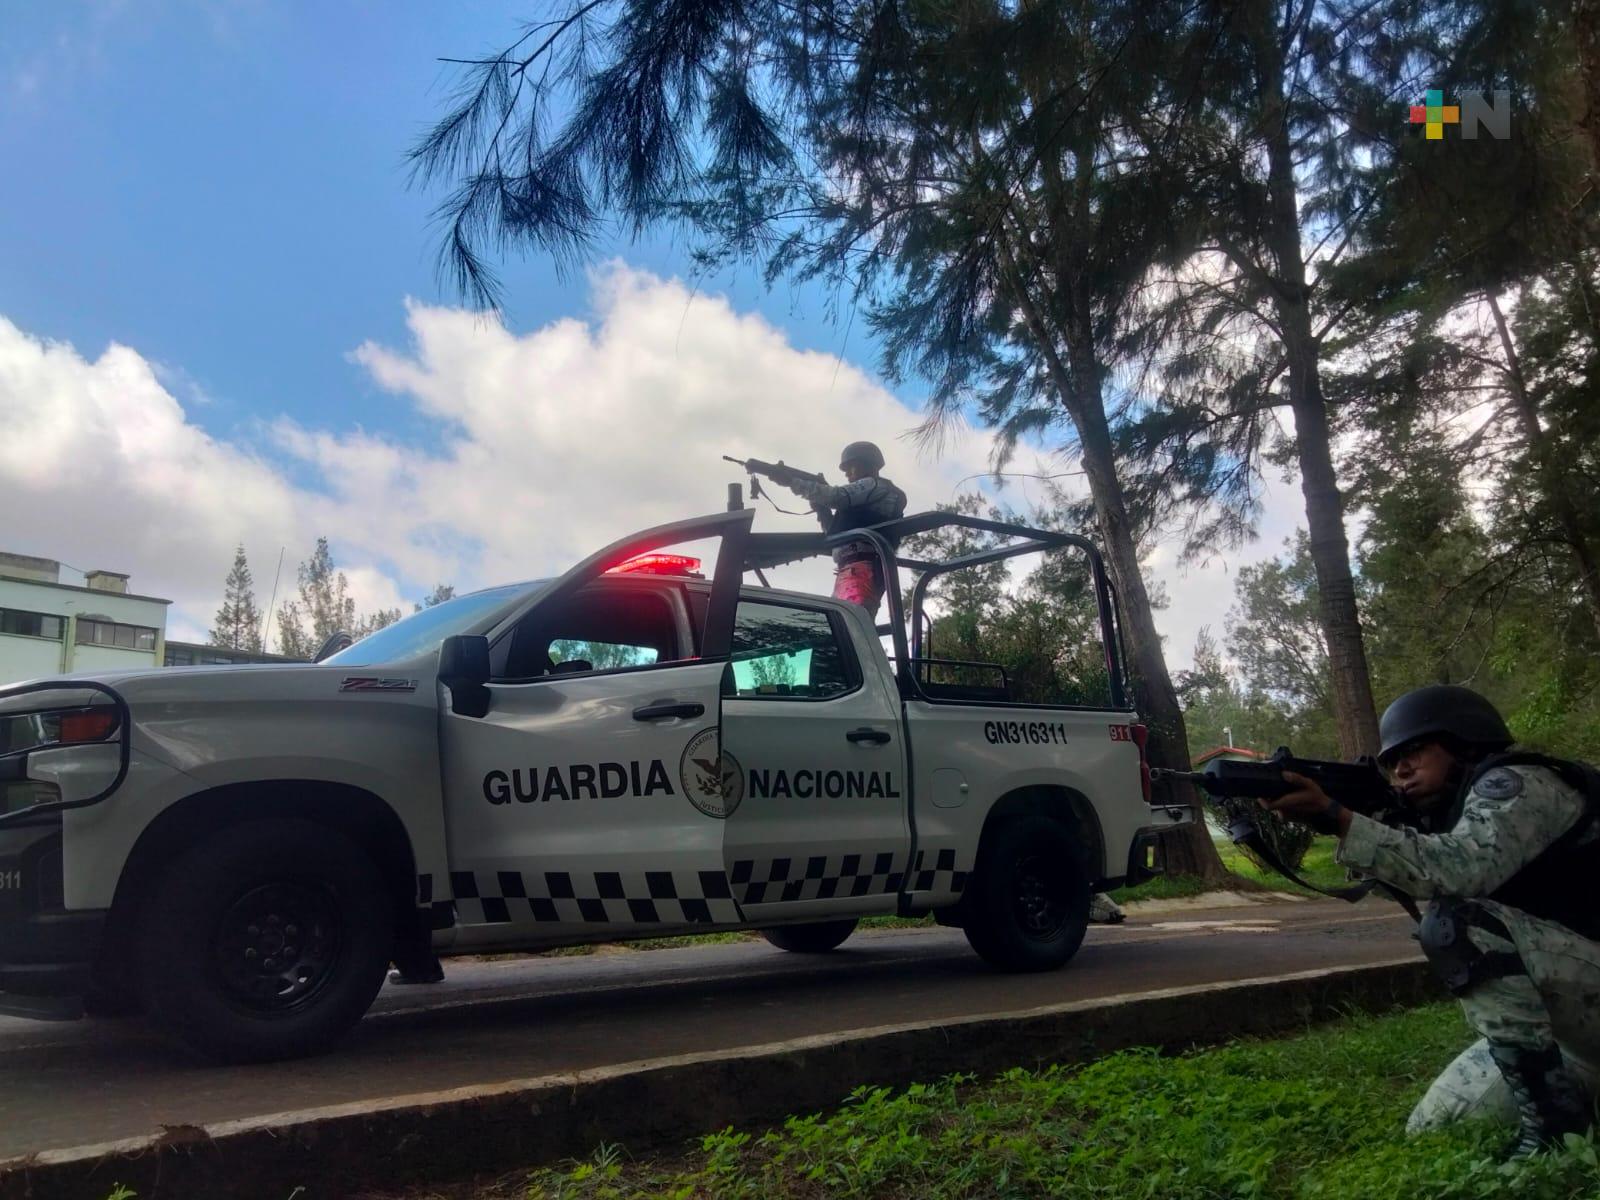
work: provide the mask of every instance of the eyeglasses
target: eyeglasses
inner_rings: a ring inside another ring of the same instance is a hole
[[[1393,772],[1401,761],[1416,754],[1433,743],[1434,739],[1427,737],[1419,737],[1403,743],[1381,756],[1379,760],[1380,764],[1386,771]]]

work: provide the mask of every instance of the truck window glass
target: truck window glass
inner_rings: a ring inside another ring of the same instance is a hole
[[[724,686],[728,694],[740,698],[779,698],[826,699],[851,691],[858,685],[854,661],[839,639],[827,612],[758,602],[742,602],[737,609],[733,639],[730,688]]]
[[[505,678],[519,679],[646,667],[678,658],[676,621],[668,597],[660,592],[600,585],[584,588],[563,603],[538,606],[521,623],[514,634],[505,669]]]
[[[559,667],[566,666],[570,672],[577,664],[587,662],[590,670],[607,670],[652,665],[658,661],[658,651],[655,647],[591,640],[557,639],[550,644],[549,653],[552,663]]]
[[[326,664],[342,666],[363,666],[406,661],[437,650],[445,637],[466,632],[480,621],[528,590],[528,584],[516,584],[489,589],[457,597],[416,613],[363,638],[345,650],[325,660]]]

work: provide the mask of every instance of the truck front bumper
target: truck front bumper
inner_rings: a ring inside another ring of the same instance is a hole
[[[48,1019],[72,1019],[83,1016],[83,997],[89,989],[107,917],[106,911],[66,911],[62,902],[62,841],[60,816],[50,815],[33,822],[0,828],[0,1013]]]

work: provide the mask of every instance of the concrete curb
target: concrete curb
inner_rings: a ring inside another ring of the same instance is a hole
[[[1012,1067],[1083,1061],[1138,1044],[1175,1049],[1249,1035],[1280,1033],[1356,1010],[1370,1011],[1437,998],[1440,993],[1421,958],[1080,1001],[1030,1010],[871,1028],[731,1050],[640,1061],[587,1071],[167,1130],[161,1136],[78,1147],[0,1162],[0,1200],[105,1200],[117,1182],[132,1187],[141,1200],[226,1196],[238,1200],[322,1200],[373,1188],[449,1180],[587,1154],[601,1141],[640,1147],[669,1144],[732,1124],[749,1126],[835,1105],[860,1083],[900,1086],[958,1071],[985,1075]]]

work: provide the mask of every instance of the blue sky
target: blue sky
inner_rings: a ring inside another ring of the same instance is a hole
[[[828,468],[839,444],[865,436],[881,441],[915,508],[946,501],[989,461],[988,435],[970,430],[932,460],[903,438],[921,420],[919,389],[883,386],[863,323],[829,324],[820,294],[764,289],[753,272],[698,281],[670,241],[602,241],[592,270],[562,281],[539,256],[503,261],[504,323],[468,317],[435,277],[434,196],[409,188],[405,152],[447,104],[452,76],[438,59],[492,52],[511,42],[537,3],[211,0],[0,0],[0,429],[0,496],[30,517],[0,531],[0,548],[133,574],[136,589],[172,598],[175,636],[204,637],[236,544],[244,543],[264,598],[280,551],[289,574],[325,534],[363,609],[409,603],[443,580],[465,588],[551,572],[628,530],[719,506],[732,473],[718,456],[738,452]],[[1246,554],[1183,570],[1163,548],[1152,563],[1182,603],[1158,618],[1181,666],[1201,624],[1220,629],[1232,592],[1231,566],[1273,553],[1296,520],[1294,502],[1270,506],[1261,541]],[[1025,452],[1014,470],[1062,470]],[[1007,498],[1025,508],[1033,489],[1021,480]]]
[[[0,54],[0,153],[13,183],[0,191],[0,229],[12,231],[0,261],[0,310],[26,330],[89,350],[116,338],[172,370],[175,387],[198,387],[212,404],[194,417],[216,432],[269,405],[297,418],[318,416],[336,402],[345,418],[368,428],[406,430],[408,415],[372,388],[344,356],[364,339],[399,340],[406,334],[402,297],[458,303],[435,279],[434,196],[409,188],[404,152],[447,100],[450,78],[438,57],[476,54],[511,42],[531,7],[523,3],[208,3],[153,0],[137,3],[6,0]],[[547,261],[533,258],[505,262],[507,323],[525,330],[585,309],[585,280],[557,280]],[[769,295],[749,275],[709,281],[743,308],[764,312],[800,345],[837,352],[847,339],[782,290]],[[619,235],[604,252],[623,252],[631,265],[671,276],[688,270],[683,255],[663,240],[633,245]],[[868,356],[856,332],[855,357]]]

